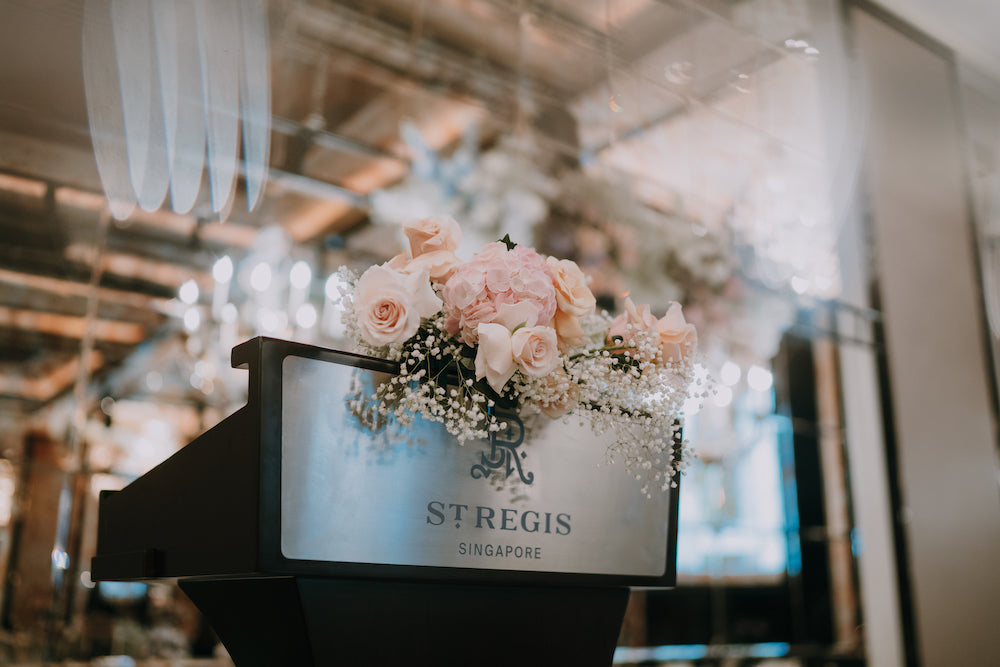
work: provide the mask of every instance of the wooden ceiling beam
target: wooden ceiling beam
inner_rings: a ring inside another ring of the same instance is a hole
[[[92,152],[46,140],[0,131],[0,173],[0,188],[42,197],[48,184],[55,184],[55,202],[64,207],[100,213],[107,205]],[[166,230],[180,236],[191,237],[196,233],[204,240],[235,247],[249,247],[256,235],[257,227],[232,223],[204,222],[200,224],[196,216],[189,214],[179,214],[164,210],[149,212],[137,208],[127,223]]]
[[[66,259],[92,266],[100,259],[102,266],[101,273],[112,274],[121,277],[138,279],[176,289],[187,280],[194,280],[202,290],[207,289],[214,285],[210,272],[168,262],[126,253],[111,251],[98,252],[97,246],[83,242],[70,244],[65,250]]]
[[[0,265],[9,270],[38,276],[76,282],[87,285],[93,272],[93,266],[82,261],[74,261],[68,258],[62,249],[58,250],[29,247],[13,245],[4,239],[0,239]],[[173,298],[176,293],[176,286],[157,283],[144,276],[132,277],[115,275],[106,271],[101,274],[100,286],[112,289],[163,298]]]
[[[165,209],[149,212],[137,208],[125,223],[129,227],[147,228],[166,232],[184,239],[198,238],[204,242],[221,246],[241,248],[249,247],[256,237],[257,227],[233,221],[222,223],[215,221],[199,221],[196,216],[189,214],[179,214]],[[106,197],[100,193],[83,191],[68,187],[57,187],[55,191],[55,200],[58,205],[71,209],[100,213],[106,207]]]
[[[299,4],[289,14],[284,26],[288,37],[297,46],[325,54],[334,49],[339,53],[333,64],[342,59],[340,53],[353,56],[409,82],[430,89],[467,96],[480,101],[494,109],[512,109],[519,95],[523,94],[529,100],[545,104],[562,103],[572,92],[565,75],[553,81],[541,81],[533,77],[524,77],[509,63],[487,59],[443,43],[424,40],[415,45],[410,30],[379,19],[365,12],[341,5],[328,3],[322,6]]]
[[[193,247],[189,238],[175,236],[159,228],[113,227],[108,232],[105,249],[100,254],[94,244],[98,223],[97,216],[70,215],[65,213],[23,212],[8,208],[0,217],[5,233],[0,242],[0,263],[10,271],[87,282],[99,255],[103,262],[102,272],[116,277],[164,286],[171,294],[185,281],[193,279],[203,288],[211,287],[212,281],[208,270],[217,255],[197,246]],[[163,295],[163,290],[155,290],[152,294]]]
[[[0,283],[43,291],[86,298],[90,296],[91,289],[89,285],[79,282],[26,273],[0,268]],[[158,298],[127,291],[102,287],[97,287],[97,298],[106,301],[113,301],[137,308],[148,308],[161,312],[166,312],[166,299]]]
[[[0,190],[16,193],[20,195],[25,195],[39,199],[44,197],[48,188],[47,184],[44,181],[0,173]]]
[[[27,308],[70,315],[82,315],[86,313],[87,301],[93,295],[98,301],[98,317],[138,322],[150,326],[159,326],[171,312],[168,299],[103,287],[92,288],[89,283],[76,282],[4,269],[0,269],[0,304],[12,308]]]
[[[45,403],[53,399],[71,386],[75,381],[79,373],[81,360],[81,356],[75,356],[59,364],[52,366],[47,372],[38,377],[22,376],[10,373],[0,373],[0,395],[18,398],[22,400],[40,403]],[[90,356],[90,370],[91,374],[101,369],[105,363],[105,358],[99,350],[93,350]]]
[[[3,342],[0,346],[0,374],[22,375],[36,377],[43,375],[54,361],[80,354],[82,339],[52,334],[31,330],[0,327],[0,338]],[[94,339],[94,349],[100,350],[108,363],[116,363],[128,356],[136,346],[130,343],[118,343]],[[98,316],[98,319],[117,321],[112,317]]]
[[[403,116],[413,121],[430,147],[439,150],[456,142],[470,126],[483,120],[486,114],[483,108],[417,90],[410,92],[393,90],[377,97],[337,128],[338,133],[360,138],[367,144],[386,148],[394,155],[408,150],[399,137],[399,124]],[[374,190],[392,185],[408,173],[409,163],[393,159],[373,159],[341,154],[314,146],[306,155],[302,167],[303,171],[316,180],[340,182],[351,191],[369,194]],[[365,217],[366,204],[328,200],[301,204],[283,209],[276,207],[285,229],[295,241],[304,242],[327,233],[341,232]]]
[[[277,116],[272,116],[272,131],[288,136],[306,136],[310,143],[333,151],[380,159],[389,159],[399,161],[405,164],[409,164],[409,159],[405,156],[388,151],[324,129],[314,129],[292,120]]]
[[[4,131],[0,131],[0,170],[38,179],[46,182],[57,183],[90,192],[103,192],[93,153],[66,145]]]
[[[73,316],[29,310],[8,308],[0,305],[0,327],[37,332],[44,334],[61,336],[69,338],[82,339],[87,332],[88,322],[87,317]],[[148,333],[146,326],[132,322],[95,319],[88,324],[93,328],[93,334],[96,339],[113,343],[135,345],[143,341]]]
[[[8,180],[0,180],[0,189],[5,189],[5,183],[14,192],[43,196],[48,183],[55,184],[55,201],[58,206],[97,213],[105,209],[106,202],[92,153],[81,149],[0,131],[0,175]],[[193,214],[180,214],[164,209],[151,212],[136,209],[124,224],[162,230],[183,238],[197,238],[204,242],[238,248],[246,248],[252,245],[259,228],[232,220],[222,223]],[[365,194],[352,191],[342,186],[301,174],[291,174],[272,168],[273,188],[303,195],[326,202],[335,201],[347,203],[351,207],[366,206]],[[377,159],[400,163],[399,158],[383,156]],[[330,143],[331,136],[323,135],[321,143]],[[287,129],[287,122],[282,122],[281,127]]]

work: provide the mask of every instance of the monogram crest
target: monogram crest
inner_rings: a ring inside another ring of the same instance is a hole
[[[505,430],[490,432],[490,453],[482,452],[480,458],[480,463],[473,465],[470,471],[472,477],[476,479],[487,478],[493,473],[502,474],[506,480],[515,470],[522,482],[530,485],[534,479],[534,473],[525,471],[522,466],[522,459],[526,457],[526,452],[517,449],[523,443],[525,431],[523,423],[518,416],[511,414],[505,414],[502,418],[507,425]]]

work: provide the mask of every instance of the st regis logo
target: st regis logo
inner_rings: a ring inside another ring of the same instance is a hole
[[[453,521],[456,529],[461,529],[463,522],[477,529],[553,534],[562,536],[569,535],[571,531],[571,515],[566,513],[541,512],[533,510],[521,510],[513,508],[496,508],[488,506],[446,503],[437,500],[428,502],[425,523],[434,526],[444,525],[446,521]]]

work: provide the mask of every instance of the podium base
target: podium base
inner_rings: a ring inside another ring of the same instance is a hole
[[[365,665],[546,666],[564,664],[582,667],[610,666],[629,595],[628,588],[570,588],[470,585],[296,577],[230,579],[183,579],[177,583],[207,618],[238,667]]]

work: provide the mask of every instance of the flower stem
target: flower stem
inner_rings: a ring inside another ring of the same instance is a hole
[[[630,345],[619,345],[609,344],[593,350],[588,350],[574,354],[569,357],[570,361],[583,357],[590,356],[595,353],[610,352],[626,351],[634,349],[634,346]]]

